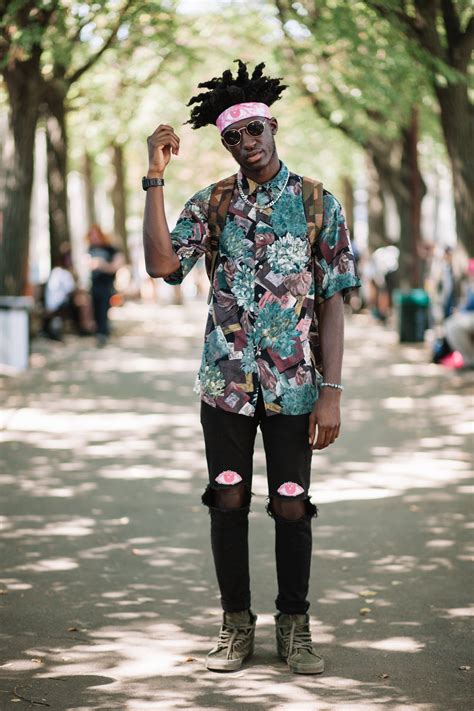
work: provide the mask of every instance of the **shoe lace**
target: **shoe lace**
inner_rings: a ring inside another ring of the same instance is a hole
[[[282,630],[282,635],[284,640],[288,647],[288,656],[295,650],[302,649],[313,652],[311,633],[307,626],[297,626],[297,622],[292,622],[291,627]]]
[[[225,624],[220,628],[217,644],[217,650],[228,648],[228,658],[229,658],[234,648],[238,651],[240,646],[241,646],[246,642],[249,632],[253,629],[252,625],[235,627]]]

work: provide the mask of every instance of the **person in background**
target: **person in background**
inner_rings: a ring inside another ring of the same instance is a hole
[[[79,335],[88,335],[92,334],[91,327],[90,300],[88,294],[82,290],[78,289],[75,277],[73,272],[70,245],[66,243],[62,245],[60,256],[56,259],[45,287],[44,298],[43,334],[53,340],[61,341],[63,337],[64,320],[69,319],[74,325],[75,329]]]
[[[63,335],[63,323],[66,312],[70,313],[74,321],[76,321],[76,313],[73,308],[73,301],[72,296],[76,286],[75,281],[70,269],[71,263],[69,252],[64,252],[56,260],[52,269],[45,287],[44,298],[45,313],[43,319],[43,334],[54,340],[62,341]]]
[[[451,315],[456,304],[456,296],[455,279],[453,267],[453,249],[450,247],[446,247],[444,251],[441,277],[439,287],[442,296],[443,312],[444,319],[447,319]]]
[[[399,255],[399,249],[394,244],[376,249],[371,255],[366,272],[371,281],[372,289],[372,313],[374,317],[382,323],[386,323],[390,315],[392,306],[392,294],[398,283]]]
[[[470,369],[474,368],[474,260],[472,257],[468,262],[466,289],[465,296],[456,310],[444,322],[446,339],[450,347],[461,354],[463,361],[463,365],[466,369]]]
[[[119,268],[124,265],[125,261],[123,256],[117,248],[111,244],[109,237],[105,235],[99,225],[93,223],[88,232],[86,238],[89,245],[89,265],[91,272],[91,293],[94,316],[96,324],[96,334],[98,347],[106,344],[110,332],[108,314],[110,306],[110,301],[113,291],[115,276]]]

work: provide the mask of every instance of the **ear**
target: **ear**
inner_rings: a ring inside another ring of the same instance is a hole
[[[278,131],[278,122],[276,118],[272,117],[269,121],[269,124],[273,135],[275,135]]]

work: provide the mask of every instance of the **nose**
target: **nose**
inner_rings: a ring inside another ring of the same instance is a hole
[[[242,139],[241,144],[242,142],[242,147],[248,150],[252,148],[256,145],[256,138],[255,136],[251,136],[247,131],[242,131]]]

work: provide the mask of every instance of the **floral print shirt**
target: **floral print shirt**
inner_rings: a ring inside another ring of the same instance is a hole
[[[324,191],[322,228],[312,255],[302,197],[302,177],[290,172],[282,163],[279,172],[268,182],[260,184],[247,180],[240,171],[237,177],[250,204],[242,200],[236,185],[221,236],[213,284],[213,294],[207,320],[203,353],[196,388],[204,402],[227,411],[249,416],[254,416],[258,393],[261,388],[267,414],[301,415],[311,411],[317,398],[322,375],[316,368],[310,338],[310,328],[315,315],[315,299],[324,300],[339,292],[345,293],[360,284],[341,206],[331,193]],[[180,260],[180,268],[165,280],[171,284],[179,284],[201,256],[209,250],[210,238],[207,221],[212,185],[195,194],[186,204],[171,235],[173,248]],[[280,194],[286,183],[284,191],[272,208],[265,207]]]

